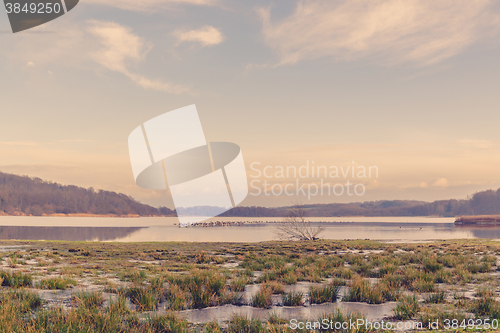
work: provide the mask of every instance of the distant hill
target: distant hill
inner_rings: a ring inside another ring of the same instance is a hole
[[[64,185],[26,176],[19,176],[0,172],[0,215],[31,215],[35,216],[64,214],[65,215],[79,215],[158,216],[176,216],[176,212],[165,207],[156,208],[139,202],[127,195],[109,191],[89,189],[70,185]],[[500,214],[500,189],[477,192],[468,199],[458,200],[442,200],[431,202],[404,200],[386,200],[354,203],[310,204],[304,205],[309,217],[373,216],[439,216],[452,217],[466,215],[485,215]],[[245,207],[232,208],[219,216],[232,217],[282,217],[287,215],[289,207],[278,207],[272,208],[255,206]],[[214,207],[201,206],[183,209],[183,213],[202,216],[211,216],[214,211]]]
[[[41,179],[2,173],[0,171],[0,215],[31,215],[35,216],[63,214],[68,215],[75,215],[79,214],[88,215],[144,216],[175,216],[175,212],[165,207],[156,208],[139,202],[127,195],[109,191],[89,189],[70,185],[68,186],[46,181]]]
[[[307,204],[303,206],[307,211],[307,216],[312,217],[330,217],[353,216],[437,216],[452,217],[466,215],[483,215],[500,214],[500,189],[496,190],[489,190],[475,193],[471,198],[462,200],[440,200],[432,202],[401,200],[389,200],[342,204],[341,203],[323,204]],[[271,208],[263,207],[236,207],[220,215],[223,216],[234,216],[261,217],[266,216],[271,217],[286,216],[288,208],[286,207]]]

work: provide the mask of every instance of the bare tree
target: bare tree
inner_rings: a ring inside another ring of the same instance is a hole
[[[314,240],[319,239],[319,235],[324,231],[324,227],[319,226],[317,227],[312,226],[311,222],[306,219],[306,210],[302,204],[296,203],[289,209],[288,214],[283,223],[280,223],[277,227],[276,233],[279,238],[283,240]]]

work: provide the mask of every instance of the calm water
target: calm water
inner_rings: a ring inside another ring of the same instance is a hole
[[[265,221],[277,221],[279,218],[212,218],[216,221],[258,221],[263,223],[244,226],[218,227],[204,228],[200,227],[182,228],[178,227],[176,218],[91,218],[69,217],[0,217],[0,239],[90,241],[108,241],[131,242],[160,241],[225,242],[257,242],[277,239],[274,225]],[[344,217],[340,218],[309,218],[316,225],[322,225],[326,228],[321,237],[328,239],[363,239],[401,241],[401,242],[452,239],[477,238],[500,239],[500,228],[470,227],[455,227],[453,218],[403,217]]]

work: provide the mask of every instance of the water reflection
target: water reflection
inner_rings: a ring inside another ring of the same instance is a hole
[[[139,218],[135,219],[111,218],[77,218],[25,217],[21,218],[11,217],[0,217],[0,239],[47,240],[90,241],[146,242],[155,241],[161,242],[172,241],[201,242],[255,242],[277,240],[275,224],[271,223],[253,224],[242,226],[214,227],[206,228],[200,227],[178,228],[176,218]],[[338,222],[339,218],[313,218],[314,224],[326,227],[322,237],[326,239],[342,240],[347,239],[360,239],[404,241],[416,241],[475,238],[500,239],[500,227],[494,228],[464,226],[456,227],[451,218],[425,218],[421,217],[385,218],[345,218],[351,222]],[[236,220],[251,220],[251,218],[236,218]],[[266,218],[259,218],[259,221],[266,221]]]
[[[23,240],[55,240],[78,241],[108,241],[123,238],[141,229],[140,227],[131,227],[127,228],[113,227],[48,227],[26,226],[0,226],[0,239]]]
[[[500,239],[500,226],[498,227],[479,227],[463,226],[459,226],[458,225],[457,230],[467,230],[471,232],[474,238],[491,239]]]

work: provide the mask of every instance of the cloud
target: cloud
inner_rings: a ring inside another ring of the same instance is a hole
[[[132,33],[131,29],[114,22],[110,22],[90,21],[90,25],[87,30],[99,39],[102,48],[92,54],[93,60],[108,69],[114,71],[124,74],[138,85],[146,89],[151,89],[176,94],[186,93],[189,92],[189,88],[185,86],[162,81],[149,79],[139,74],[131,72],[128,67],[130,62],[138,62],[142,60],[152,48],[152,44],[148,43],[138,36]]]
[[[437,180],[431,185],[438,187],[448,187],[449,185],[449,183],[447,179],[445,178],[441,178]]]
[[[157,9],[166,8],[175,5],[181,5],[185,4],[190,5],[203,5],[207,6],[216,4],[219,0],[117,0],[86,0],[85,3],[92,4],[104,5],[121,9],[125,10],[136,11],[151,11]]]
[[[494,3],[490,0],[386,0],[374,1],[360,0],[340,1],[300,0],[293,14],[277,22],[272,22],[270,9],[259,9],[263,24],[263,35],[266,43],[275,50],[280,59],[280,65],[293,64],[303,60],[310,60],[322,57],[330,57],[337,61],[351,61],[368,58],[384,65],[391,65],[408,62],[418,65],[429,65],[442,61],[460,53],[469,46],[478,42],[497,38],[500,31],[500,15],[492,7]]]
[[[200,29],[196,30],[182,31],[184,30],[177,30],[172,34],[177,38],[179,42],[197,42],[205,46],[210,46],[219,44],[223,42],[224,38],[222,34],[219,30],[212,26],[205,26]]]
[[[67,27],[63,21],[56,20],[48,25],[43,25],[36,28],[42,31],[49,29],[61,30],[61,33],[47,38],[32,38],[10,39],[0,53],[0,57],[5,56],[10,62],[7,67],[43,68],[47,70],[48,75],[53,76],[52,69],[54,65],[87,71],[95,69],[96,65],[124,75],[142,88],[166,92],[173,94],[191,93],[190,87],[158,79],[148,78],[134,71],[132,66],[143,61],[154,45],[135,34],[130,28],[114,22],[106,22],[94,20],[87,21]]]

